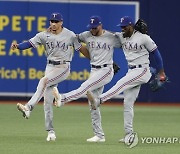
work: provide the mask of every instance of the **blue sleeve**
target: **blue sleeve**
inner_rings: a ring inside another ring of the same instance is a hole
[[[18,44],[18,49],[22,50],[27,49],[33,47],[29,41],[28,41]]]
[[[157,48],[153,51],[152,51],[156,64],[157,69],[159,70],[163,69],[163,61],[160,53],[158,49]]]

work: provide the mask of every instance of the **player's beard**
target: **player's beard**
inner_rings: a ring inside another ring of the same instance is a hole
[[[128,27],[122,29],[123,36],[124,38],[129,37],[131,37],[133,33],[134,30],[130,27],[132,26],[128,26]]]
[[[98,35],[98,31],[96,32],[91,32],[91,33],[93,36],[97,36]]]
[[[97,36],[98,34],[98,32],[94,33],[92,33],[93,36]]]
[[[95,32],[95,30],[91,30],[91,34],[94,36],[99,36],[100,34],[100,30],[96,30]]]
[[[121,32],[123,33],[123,37],[126,38],[126,37],[130,37],[131,35],[130,31],[125,31],[127,32]]]

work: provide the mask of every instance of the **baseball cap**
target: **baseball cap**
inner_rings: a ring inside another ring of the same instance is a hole
[[[88,23],[87,28],[91,29],[94,28],[95,28],[101,24],[102,24],[101,19],[101,17],[99,16],[94,15],[96,16],[91,16],[90,18],[89,25]]]
[[[51,21],[52,20],[59,21],[63,21],[63,17],[60,13],[56,12],[54,14],[53,12],[50,16],[49,20]]]
[[[120,24],[116,25],[119,26],[123,26],[134,25],[134,22],[131,17],[127,16],[125,16],[120,19]]]

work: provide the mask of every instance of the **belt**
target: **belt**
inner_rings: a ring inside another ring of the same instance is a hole
[[[66,64],[67,62],[71,62],[69,61],[64,61],[66,60],[62,61],[56,61],[48,60],[48,64],[58,65],[62,64]]]
[[[129,69],[142,68],[142,65],[140,64],[138,65],[129,65],[128,67]]]
[[[92,68],[96,68],[97,69],[109,66],[106,64],[103,65],[91,65]]]

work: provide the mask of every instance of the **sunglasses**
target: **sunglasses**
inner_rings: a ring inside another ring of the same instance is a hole
[[[97,27],[95,28],[90,28],[93,30],[97,30],[99,28]]]
[[[51,23],[56,23],[61,22],[56,20],[51,20]]]

